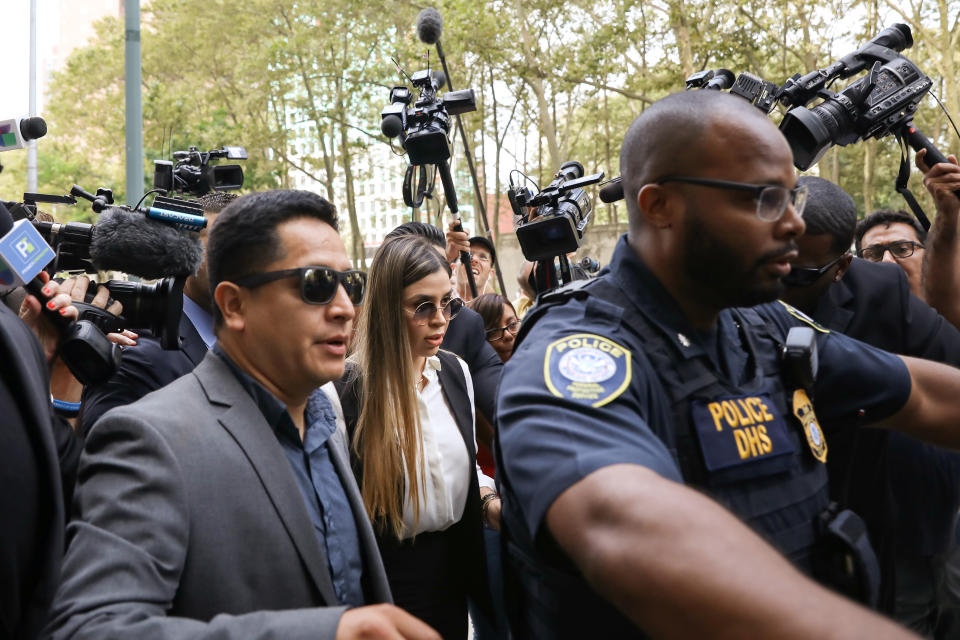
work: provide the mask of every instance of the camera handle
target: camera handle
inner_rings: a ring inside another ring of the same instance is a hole
[[[445,159],[436,164],[440,176],[446,202],[452,213],[456,222],[454,229],[456,231],[462,232],[463,230],[459,213],[456,193],[451,173],[449,167],[448,161]],[[460,251],[460,259],[464,267],[472,297],[475,298],[479,295],[474,276],[472,272],[471,255],[468,251]]]
[[[907,144],[916,151],[923,149],[927,151],[923,160],[930,168],[936,164],[949,162],[945,156],[933,145],[932,141],[923,134],[914,124],[912,120],[907,120],[893,132],[898,140]],[[902,195],[918,220],[925,230],[929,230],[931,224],[929,219],[923,211],[919,204],[907,188],[910,171],[910,164],[907,157],[903,154],[900,169],[895,185],[897,192]],[[953,194],[960,199],[960,190],[956,190]]]
[[[41,303],[43,316],[53,324],[59,335],[57,351],[60,358],[80,383],[86,386],[106,381],[114,374],[119,365],[122,354],[119,346],[109,341],[102,331],[88,320],[72,321],[49,309]],[[45,300],[46,296],[42,292],[42,283],[35,278],[25,285],[25,289],[39,300]]]

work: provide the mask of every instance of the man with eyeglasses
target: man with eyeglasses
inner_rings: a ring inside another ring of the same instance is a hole
[[[518,637],[554,638],[607,637],[730,637],[779,638],[909,636],[894,624],[834,594],[807,577],[861,578],[845,569],[848,558],[869,563],[862,525],[850,514],[830,510],[825,463],[830,431],[864,424],[903,425],[942,442],[960,441],[950,430],[960,422],[960,372],[936,363],[894,356],[823,328],[792,307],[777,302],[802,232],[806,187],[797,184],[789,146],[775,125],[747,102],[721,92],[699,91],[672,95],[649,106],[627,131],[619,159],[631,227],[618,244],[605,274],[543,296],[526,317],[500,384],[498,467],[508,559],[521,587],[513,598]],[[789,329],[800,327],[818,346],[819,372],[814,380],[790,372],[780,357]],[[868,601],[874,592],[855,593]]]
[[[946,590],[942,581],[944,556],[953,546],[953,521],[960,503],[960,456],[895,432],[872,429],[840,432],[831,438],[827,465],[831,481],[831,496],[864,518],[880,563],[883,578],[880,608],[911,629],[925,635],[933,633],[941,605],[960,601]],[[838,331],[889,352],[960,365],[960,332],[928,305],[912,294],[904,270],[895,264],[872,262],[849,255],[858,218],[855,203],[843,189],[821,177],[804,176],[797,181],[808,187],[808,200],[804,215],[806,232],[798,241],[799,255],[784,282],[788,287],[781,298],[805,312],[828,329]]]
[[[352,270],[338,231],[335,208],[321,197],[305,191],[274,191],[243,196],[225,208],[210,232],[207,255],[217,343],[193,372],[135,403],[111,410],[92,427],[85,444],[61,584],[48,630],[54,638],[439,638],[429,627],[393,605],[376,543],[350,465],[335,391],[329,383],[341,376],[357,304],[363,301],[365,274]]]
[[[925,299],[923,283],[924,244],[927,233],[914,216],[904,211],[883,209],[872,212],[857,224],[854,239],[857,256],[872,262],[885,262],[899,265],[907,277],[912,293],[921,299]]]

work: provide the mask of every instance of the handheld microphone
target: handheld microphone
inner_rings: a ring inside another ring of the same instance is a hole
[[[0,120],[0,152],[24,148],[29,141],[43,137],[47,132],[47,126],[42,117],[29,117],[21,119]]]
[[[427,7],[420,11],[417,20],[417,31],[419,39],[426,44],[430,45],[434,44],[440,40],[443,28],[443,20],[442,16],[438,10],[431,7]]]
[[[622,182],[622,176],[617,177],[612,179],[604,186],[599,189],[599,196],[601,201],[608,204],[624,199],[624,194]]]
[[[78,380],[85,385],[102,381],[113,375],[119,363],[122,354],[118,345],[111,343],[97,327],[88,321],[73,322],[42,304],[42,313],[56,328],[61,337],[58,346],[59,356]],[[37,276],[55,254],[29,222],[22,220],[15,224],[7,208],[0,203],[0,274],[10,281],[20,281],[28,291],[42,301],[46,298],[42,292],[44,284]]]

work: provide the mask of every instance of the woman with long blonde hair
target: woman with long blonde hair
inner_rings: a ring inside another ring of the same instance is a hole
[[[446,638],[466,638],[468,595],[486,610],[489,602],[484,565],[482,523],[499,504],[492,482],[476,466],[473,388],[467,366],[456,355],[439,349],[449,321],[464,306],[451,285],[451,269],[444,256],[425,239],[413,235],[387,239],[377,252],[369,270],[366,294],[355,341],[354,365],[341,394],[348,431],[352,439],[353,462],[366,509],[373,522],[396,604],[436,628]]]

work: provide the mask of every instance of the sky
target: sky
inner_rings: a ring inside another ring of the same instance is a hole
[[[28,92],[29,62],[30,0],[0,0],[3,18],[4,34],[0,39],[0,67],[3,79],[0,91],[0,119],[28,116],[29,98]],[[38,30],[38,76],[43,79],[43,60],[52,60],[54,52],[54,43],[57,38],[59,27],[59,0],[37,0]],[[42,106],[42,85],[38,93],[38,106]]]

